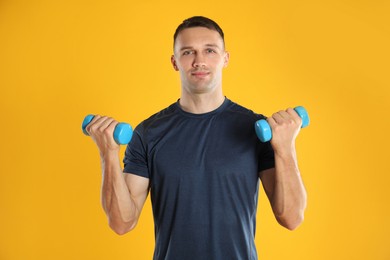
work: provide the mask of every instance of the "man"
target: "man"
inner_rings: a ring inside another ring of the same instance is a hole
[[[229,55],[225,48],[223,31],[215,22],[205,17],[193,17],[184,21],[177,29],[174,36],[174,53],[171,58],[173,68],[179,72],[181,80],[181,95],[178,101],[141,123],[135,130],[125,154],[123,172],[120,165],[119,147],[112,138],[114,129],[118,122],[111,118],[96,116],[86,129],[99,147],[103,171],[102,204],[108,218],[110,227],[118,234],[124,234],[135,228],[147,196],[150,190],[154,217],[156,245],[153,259],[258,259],[254,241],[258,192],[260,178],[277,220],[284,227],[293,230],[302,222],[306,203],[306,194],[297,164],[295,145],[295,139],[300,130],[301,119],[292,108],[278,112],[267,119],[273,131],[272,142],[262,143],[255,136],[254,123],[263,117],[227,99],[222,92],[222,69],[228,65]]]

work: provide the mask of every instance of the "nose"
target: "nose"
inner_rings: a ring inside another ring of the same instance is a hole
[[[194,68],[201,68],[206,66],[206,63],[203,55],[199,53],[197,53],[194,58],[193,65]]]

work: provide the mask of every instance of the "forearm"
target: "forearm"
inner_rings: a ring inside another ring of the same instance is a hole
[[[274,213],[279,223],[289,229],[294,229],[303,221],[304,213],[306,206],[306,191],[302,181],[296,158],[295,148],[287,153],[281,154],[275,153],[275,183],[273,196],[271,202]]]
[[[134,202],[131,197],[129,189],[124,179],[123,173],[121,168],[118,154],[111,153],[106,155],[101,156],[102,169],[103,173],[101,199],[103,208],[108,218],[109,224],[112,229],[119,234],[125,233],[133,228],[136,223],[138,213]]]

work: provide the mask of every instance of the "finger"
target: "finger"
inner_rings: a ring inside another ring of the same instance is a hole
[[[291,117],[295,118],[299,117],[299,116],[296,111],[292,108],[287,108],[286,110],[286,114],[287,112]]]
[[[289,113],[286,111],[282,110],[276,113],[281,116],[281,118],[285,120],[290,118],[291,117]]]
[[[95,133],[100,127],[105,120],[107,120],[107,117],[105,116],[96,115],[91,122],[87,127],[87,132],[91,134]]]
[[[283,116],[281,115],[281,111],[278,112],[273,114],[272,117],[274,119],[277,124],[281,124],[284,120]]]
[[[301,125],[302,123],[302,119],[296,111],[292,108],[288,108],[286,111],[297,124]]]
[[[94,115],[92,119],[87,125],[85,128],[86,132],[90,135],[91,133],[91,129],[90,129],[92,125],[96,123],[96,121],[102,116],[98,115]]]
[[[108,128],[110,125],[114,120],[113,118],[107,117],[106,117],[104,121],[102,121],[98,129],[98,131],[102,133],[108,131],[106,130],[110,130]]]
[[[104,128],[105,133],[109,134],[109,136],[113,136],[113,131],[114,133],[115,128],[118,124],[120,122],[115,121],[117,120],[112,119],[112,120],[106,122],[108,123],[105,129]]]
[[[107,118],[107,120],[103,122],[99,130],[102,134],[109,137],[109,138],[113,137],[113,135],[115,128],[118,123],[117,121],[112,118]]]
[[[273,116],[269,117],[266,119],[268,123],[271,127],[272,130],[277,124],[277,123],[273,117],[271,117]]]

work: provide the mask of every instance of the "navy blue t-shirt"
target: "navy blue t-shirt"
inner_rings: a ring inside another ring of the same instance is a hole
[[[203,114],[193,114],[183,111],[177,102],[146,120],[136,127],[131,141],[127,147],[124,160],[124,172],[149,178],[151,198],[155,225],[155,246],[154,259],[184,260],[197,259],[217,260],[240,259],[258,259],[254,241],[259,183],[258,173],[263,170],[274,167],[274,154],[269,142],[263,144],[257,139],[254,128],[254,123],[263,117],[233,102],[226,98],[223,104],[214,111]]]

